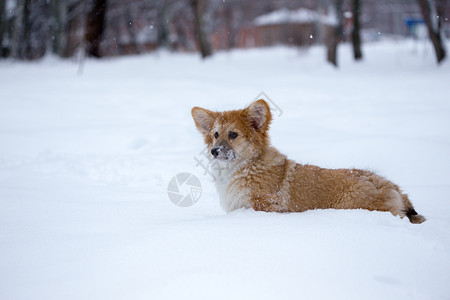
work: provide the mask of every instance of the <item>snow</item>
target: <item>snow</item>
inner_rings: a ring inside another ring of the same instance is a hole
[[[291,23],[295,24],[312,23],[319,22],[330,25],[335,25],[337,21],[336,21],[334,16],[330,15],[326,15],[320,14],[314,11],[305,8],[301,8],[296,10],[290,10],[285,8],[283,9],[279,9],[255,18],[254,23],[259,26],[278,24],[284,24]]]
[[[87,61],[80,77],[75,63],[51,58],[32,63],[0,62],[0,299],[376,299],[448,299],[450,292],[450,105],[450,62],[437,67],[430,47],[418,48],[408,41],[364,45],[365,60],[359,63],[353,62],[350,46],[339,47],[339,70],[324,62],[324,49],[315,47],[304,51],[283,47],[222,52],[203,62],[194,54],[173,54],[162,52],[150,55]],[[322,210],[286,214],[267,213],[243,210],[226,214],[219,206],[218,196],[211,178],[195,161],[204,148],[203,139],[195,127],[189,111],[194,105],[214,110],[237,109],[248,105],[263,90],[283,113],[274,119],[271,131],[272,144],[293,160],[332,168],[351,167],[371,169],[399,184],[409,195],[417,211],[429,219],[418,226],[383,212]],[[166,186],[177,173],[190,172],[199,178],[203,189],[199,201],[190,208],[177,207],[169,199]]]

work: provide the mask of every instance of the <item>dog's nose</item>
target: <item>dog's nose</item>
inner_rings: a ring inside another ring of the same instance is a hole
[[[217,158],[220,152],[220,148],[219,147],[215,147],[211,149],[211,154],[216,158]]]

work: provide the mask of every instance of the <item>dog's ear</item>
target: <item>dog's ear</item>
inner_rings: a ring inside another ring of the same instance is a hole
[[[211,131],[215,118],[215,113],[211,111],[198,107],[194,107],[191,111],[192,116],[194,120],[196,126],[201,133],[205,135],[209,133]]]
[[[255,102],[251,104],[248,108],[245,109],[247,116],[248,121],[249,121],[251,126],[256,130],[261,132],[265,132],[268,130],[272,117],[270,110],[270,107],[265,100],[260,99]]]

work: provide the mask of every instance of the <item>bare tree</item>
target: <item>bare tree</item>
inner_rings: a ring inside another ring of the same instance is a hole
[[[53,44],[52,51],[57,55],[62,57],[67,43],[66,29],[67,17],[67,1],[52,0],[52,11],[53,21],[52,25],[53,33]]]
[[[65,21],[63,25],[63,33],[65,41],[64,47],[62,50],[62,57],[70,57],[74,56],[78,52],[84,52],[84,48],[86,20],[86,0],[67,0],[66,9],[66,14]]]
[[[159,4],[157,7],[158,11],[157,18],[157,30],[158,28],[157,35],[158,45],[161,47],[168,47],[169,45],[169,30],[168,9],[168,1],[166,0],[162,0],[157,4]]]
[[[20,58],[24,58],[31,59],[30,55],[31,49],[31,41],[30,37],[31,29],[31,23],[30,19],[31,7],[30,9],[31,4],[31,0],[25,0],[22,14],[23,14],[22,22],[21,43],[21,47],[19,48],[19,52],[18,54]]]
[[[335,0],[334,5],[335,3],[333,10],[335,14],[336,23],[334,29],[327,35],[330,35],[326,38],[327,48],[327,61],[337,67],[338,66],[337,61],[337,47],[340,40],[342,36],[342,27],[343,29],[342,20],[342,6],[343,0]]]
[[[101,57],[100,48],[103,33],[104,29],[105,19],[105,14],[107,7],[107,0],[92,0],[92,6],[87,15],[87,21],[85,35],[85,39],[87,43],[87,47],[86,51],[89,56],[97,57],[97,58]]]
[[[193,11],[194,15],[196,32],[196,36],[200,49],[202,57],[203,58],[205,58],[212,55],[211,47],[208,40],[205,30],[204,26],[202,9],[201,9],[204,4],[205,3],[201,0],[191,0],[191,4]]]
[[[42,57],[46,52],[49,45],[50,33],[50,25],[49,10],[50,6],[48,2],[44,0],[37,1],[29,0],[18,0],[14,9],[14,21],[12,27],[10,47],[11,49],[11,56],[18,59],[37,59]]]
[[[221,28],[225,30],[226,34],[226,44],[224,44],[226,49],[231,49],[235,47],[238,41],[237,40],[240,28],[242,29],[244,22],[251,20],[253,18],[248,16],[250,10],[245,6],[249,6],[248,2],[239,1],[234,1],[230,1],[220,3],[220,6],[214,19],[216,24],[216,29]],[[257,13],[253,7],[252,9],[252,13]],[[260,2],[259,4],[264,4]]]
[[[403,0],[393,9],[389,0],[364,0],[364,7],[362,0],[263,0],[253,1],[231,0],[222,1],[212,0],[0,0],[0,56],[11,55],[19,59],[32,59],[42,57],[51,47],[53,52],[62,57],[71,57],[78,53],[84,58],[84,53],[93,57],[151,51],[159,47],[168,47],[173,50],[184,51],[199,50],[203,58],[210,56],[214,49],[229,49],[245,45],[254,38],[255,18],[275,10],[284,9],[294,10],[303,7],[318,10],[321,14],[328,10],[335,16],[335,25],[316,26],[324,32],[323,36],[327,49],[327,60],[334,65],[338,66],[337,57],[338,45],[343,37],[343,7],[353,10],[353,29],[351,33],[355,60],[362,59],[360,28],[361,11],[378,11],[378,19],[368,20],[367,26],[372,28],[386,28],[386,32],[401,33],[398,28],[390,32],[388,27],[398,27],[400,13],[418,12],[418,2],[425,18],[439,63],[445,56],[444,43],[441,36],[444,25],[444,9],[449,0],[416,0],[419,2]],[[390,10],[395,11],[395,17],[384,17]]]
[[[436,56],[437,62],[440,63],[445,59],[446,53],[443,43],[442,34],[442,24],[444,17],[444,1],[440,0],[418,0],[420,8],[428,29],[430,39],[434,47]]]
[[[361,40],[360,33],[360,13],[361,9],[360,8],[361,0],[352,0],[353,24],[352,37],[352,41],[354,56],[354,60],[358,60],[362,59]]]
[[[5,46],[6,41],[6,29],[7,25],[6,8],[6,0],[0,0],[0,57],[5,57],[6,55],[6,49],[5,51],[6,45]]]
[[[15,58],[19,58],[20,40],[21,42],[22,34],[22,27],[23,9],[25,0],[17,0],[16,4],[14,20],[12,36],[11,47],[11,57]]]

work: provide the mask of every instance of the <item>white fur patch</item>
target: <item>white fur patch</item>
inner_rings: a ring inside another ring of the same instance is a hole
[[[243,208],[250,208],[252,207],[249,194],[250,194],[249,189],[246,187],[239,185],[239,181],[235,179],[233,175],[236,171],[236,164],[225,161],[216,160],[216,162],[212,170],[216,178],[215,186],[218,192],[221,206],[225,211],[229,212],[236,209]]]
[[[403,217],[405,215],[404,210],[405,212],[405,208],[401,194],[394,190],[391,190],[390,195],[391,197],[385,200],[389,203],[389,204],[391,208],[390,211],[395,215],[399,215]]]

